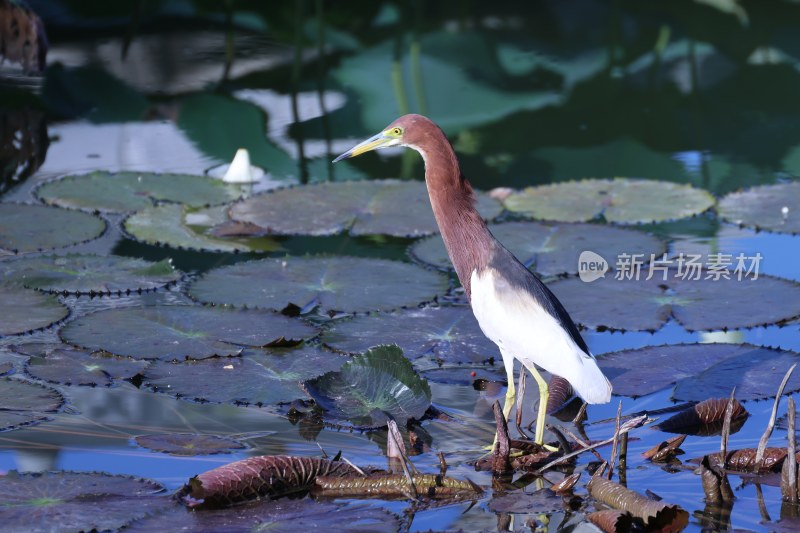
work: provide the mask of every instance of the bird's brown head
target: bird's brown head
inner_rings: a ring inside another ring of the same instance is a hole
[[[414,114],[408,114],[398,118],[388,125],[383,131],[355,146],[335,159],[334,162],[357,156],[372,150],[394,146],[407,146],[419,150],[429,136],[434,135],[444,137],[439,127],[425,116]]]

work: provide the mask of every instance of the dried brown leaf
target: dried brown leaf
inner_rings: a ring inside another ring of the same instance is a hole
[[[730,451],[728,452],[725,467],[726,470],[744,473],[751,473],[760,474],[772,472],[779,472],[787,455],[787,450],[783,448],[769,447],[765,449],[763,460],[759,466],[756,461],[757,448],[748,448]],[[707,455],[709,465],[713,468],[721,468],[720,453]]]
[[[588,520],[606,533],[625,533],[632,530],[633,517],[629,512],[611,509],[591,513],[586,516]]]
[[[721,431],[724,422],[726,406],[728,402],[728,398],[713,398],[696,404],[680,412],[654,427],[662,431],[707,436],[717,434]],[[734,400],[732,419],[732,431],[739,430],[749,414],[738,400]]]
[[[387,474],[373,474],[366,477],[360,476],[317,476],[312,492],[317,496],[349,498],[358,497],[407,498],[408,486],[408,480],[405,475]],[[450,500],[467,499],[473,499],[483,494],[483,489],[469,480],[462,480],[431,474],[417,474],[412,476],[413,482],[420,496],[430,499],[446,499]]]
[[[679,448],[688,435],[680,435],[664,441],[643,453],[641,454],[645,459],[649,459],[654,462],[667,462],[679,452]]]
[[[689,514],[677,505],[672,505],[657,501],[651,500],[615,482],[596,476],[586,485],[592,497],[614,508],[629,512],[634,516],[642,519],[647,529],[654,529],[664,532],[680,531],[688,525]]]
[[[550,487],[552,491],[560,494],[563,493],[567,493],[571,491],[577,483],[581,476],[581,472],[576,472],[566,477],[559,482]]]

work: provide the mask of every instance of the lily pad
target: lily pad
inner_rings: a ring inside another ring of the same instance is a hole
[[[582,252],[591,251],[608,258],[616,257],[623,253],[638,254],[648,257],[652,254],[659,258],[666,250],[666,245],[656,237],[637,231],[595,224],[551,224],[536,222],[512,222],[501,224],[490,224],[489,228],[496,238],[508,248],[525,266],[543,275],[548,276],[578,272],[579,258]],[[420,261],[442,269],[453,269],[441,236],[437,235],[416,242],[409,249],[411,255]]]
[[[385,426],[389,419],[393,419],[402,426],[410,419],[421,419],[431,403],[431,391],[427,381],[417,375],[409,360],[405,358],[401,349],[395,345],[385,345],[373,348],[361,355],[356,356],[338,371],[329,373],[304,383],[305,390],[324,411],[324,417],[339,424],[365,429]]]
[[[192,456],[231,453],[235,450],[241,450],[247,447],[235,439],[213,435],[209,435],[186,433],[165,433],[163,434],[156,434],[136,436],[134,440],[140,446],[155,451],[180,456]]]
[[[238,310],[196,306],[163,306],[159,307],[138,307],[110,309],[96,312],[79,318],[71,322],[61,330],[61,337],[66,342],[92,350],[103,350],[118,355],[144,359],[179,360],[188,359],[201,359],[217,355],[228,356],[240,354],[243,346],[263,346],[278,342],[296,341],[315,336],[317,330],[303,322],[280,314],[256,310],[242,311]]]
[[[47,206],[3,203],[0,207],[0,253],[23,253],[41,251],[64,247],[92,240],[100,236],[106,230],[106,224],[102,219],[86,213]]]
[[[4,530],[13,531],[24,531],[33,533],[58,531],[115,531],[137,520],[167,509],[175,504],[169,496],[160,494],[164,492],[164,487],[153,481],[125,476],[100,473],[78,472],[19,473],[12,471],[0,478],[0,499],[3,503],[2,513]]]
[[[190,286],[189,295],[202,302],[207,303],[275,309],[282,309],[292,303],[303,309],[318,306],[325,311],[354,312],[376,310],[388,310],[430,301],[447,290],[447,280],[441,275],[410,264],[380,259],[341,257],[289,257],[281,259],[268,259],[239,263],[210,271]]]
[[[175,248],[216,252],[263,252],[280,250],[281,246],[274,240],[264,236],[250,237],[238,236],[226,238],[213,235],[214,226],[226,219],[225,206],[196,209],[192,209],[180,204],[161,204],[147,207],[129,216],[123,224],[125,231],[134,239],[149,244],[168,246]]]
[[[268,233],[284,235],[331,235],[346,231],[354,235],[382,234],[403,237],[413,237],[435,233],[438,229],[432,210],[426,186],[422,181],[374,180],[325,183],[308,186],[288,188],[271,191],[248,198],[234,204],[229,213],[233,220],[255,225]],[[488,219],[496,217],[503,210],[499,203],[486,195],[477,193],[477,206],[483,217]]]
[[[669,387],[677,383],[673,396],[675,400],[702,401],[711,396],[729,397],[732,388],[736,385],[736,398],[741,401],[768,398],[774,395],[788,367],[797,360],[797,353],[746,344],[688,344],[653,346],[604,354],[598,358],[598,364],[613,384],[615,394],[634,397],[640,397]],[[800,389],[800,376],[793,375],[786,388],[787,393]]]
[[[800,233],[800,182],[794,182],[754,187],[748,190],[729,194],[720,200],[717,209],[721,218],[738,225],[752,227],[756,229],[795,234]]]
[[[301,396],[299,382],[341,367],[347,359],[339,355],[308,346],[301,346],[296,348],[284,349],[247,350],[244,357],[216,357],[198,361],[189,361],[178,364],[157,362],[147,370],[144,382],[156,392],[163,392],[191,401],[263,406],[291,401]]]
[[[8,281],[20,284],[26,287],[50,292],[69,293],[109,294],[134,291],[151,290],[176,282],[181,276],[180,272],[176,271],[168,259],[157,262],[152,262],[141,259],[113,256],[103,256],[84,254],[71,254],[64,256],[47,256],[27,257],[17,260],[0,263],[0,277]]]
[[[409,360],[427,356],[439,362],[460,363],[480,363],[500,356],[497,346],[483,334],[470,308],[466,307],[446,307],[438,308],[428,307],[421,309],[408,309],[391,313],[370,314],[333,322],[325,329],[321,338],[326,345],[334,349],[353,354],[363,352],[378,344],[397,344]]]
[[[26,373],[34,378],[53,383],[68,385],[103,386],[111,386],[115,380],[129,379],[144,372],[148,363],[109,355],[92,354],[85,350],[60,343],[29,343],[11,347],[17,354],[30,356],[24,368]]]
[[[0,337],[8,335],[15,335],[45,328],[69,316],[69,309],[58,301],[55,296],[46,294],[12,285],[0,283],[0,307],[6,311],[0,313]]]
[[[668,270],[665,275],[657,270],[651,280],[645,280],[648,268],[644,267],[639,279],[615,279],[612,275],[586,284],[577,278],[558,280],[548,285],[565,307],[575,321],[587,327],[621,330],[657,330],[671,317],[690,331],[705,330],[724,330],[759,326],[784,322],[800,315],[800,284],[779,278],[761,275],[757,279],[745,278],[738,280],[736,274],[729,272],[730,279],[707,279],[704,272],[698,280],[680,278],[675,270]]]
[[[37,384],[10,378],[0,378],[0,427],[0,431],[14,429],[18,427],[32,424],[50,419],[52,415],[61,409],[65,402],[64,397],[55,389]],[[0,482],[4,479],[0,476]],[[0,501],[7,501],[1,498]]]
[[[120,213],[136,211],[152,206],[156,201],[168,201],[197,207],[228,202],[242,196],[244,189],[209,177],[177,174],[158,174],[146,172],[130,172],[112,173],[104,171],[98,171],[83,175],[69,176],[43,184],[36,191],[37,197],[47,203],[64,207],[97,210],[103,212]]]
[[[504,201],[506,209],[532,218],[570,222],[586,222],[602,215],[609,223],[634,224],[675,220],[702,213],[714,205],[714,197],[706,191],[686,185],[663,181],[617,178],[613,179],[590,179],[537,186],[513,194]]]

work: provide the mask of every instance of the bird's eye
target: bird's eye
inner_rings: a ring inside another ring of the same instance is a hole
[[[391,134],[398,137],[402,135],[402,129],[398,127],[396,127],[391,130]]]

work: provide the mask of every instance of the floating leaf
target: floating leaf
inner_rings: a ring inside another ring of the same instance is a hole
[[[302,308],[318,305],[322,310],[352,312],[375,310],[388,310],[432,300],[447,289],[446,279],[441,275],[410,264],[380,259],[341,257],[289,257],[282,259],[269,259],[239,263],[210,271],[192,284],[189,290],[190,295],[202,302],[208,303],[276,309],[283,309],[290,303]]]
[[[671,460],[679,453],[684,453],[679,447],[685,440],[687,435],[683,434],[669,439],[642,453],[643,457],[654,462],[667,462]]]
[[[784,461],[786,459],[788,452],[786,448],[771,447],[766,447],[761,462],[756,462],[757,452],[757,448],[746,448],[729,451],[726,456],[725,469],[737,472],[761,474],[771,472],[780,472]],[[707,454],[708,464],[712,467],[721,468],[721,453]],[[703,459],[693,459],[692,462],[701,462]]]
[[[219,252],[260,252],[281,250],[281,246],[274,240],[264,237],[242,237],[230,238],[215,236],[213,232],[214,228],[210,223],[216,223],[224,219],[223,215],[226,207],[222,206],[192,210],[181,204],[162,204],[145,208],[129,216],[124,223],[124,228],[131,237],[144,243],[168,246],[175,248]]]
[[[0,337],[7,335],[15,335],[45,328],[67,317],[69,313],[69,309],[58,301],[55,296],[40,293],[35,291],[12,285],[0,283],[0,307],[6,311],[0,313]]]
[[[164,433],[160,434],[141,435],[133,438],[139,446],[155,451],[180,456],[192,456],[230,453],[235,450],[241,450],[247,447],[235,439],[213,435],[207,435],[188,433]]]
[[[145,359],[182,360],[187,358],[200,359],[218,355],[227,356],[239,354],[244,346],[264,346],[280,340],[299,340],[315,336],[316,330],[303,322],[280,314],[257,310],[248,311],[198,306],[163,306],[159,307],[139,307],[108,309],[83,316],[71,322],[61,330],[61,337],[67,342],[93,350],[104,350],[114,354]]]
[[[517,491],[506,494],[494,496],[489,502],[488,506],[491,511],[497,513],[520,513],[525,514],[534,513],[534,514],[555,512],[563,509],[563,498],[548,488],[544,488],[533,492],[521,491]]]
[[[586,517],[591,523],[595,525],[603,531],[609,533],[626,533],[632,530],[632,517],[630,513],[626,511],[622,511],[614,509],[605,509],[607,510],[598,511],[587,514]]]
[[[745,191],[728,194],[719,201],[718,210],[720,217],[732,223],[776,232],[796,234],[800,232],[800,182],[794,182],[754,187]]]
[[[233,220],[255,225],[268,233],[284,235],[332,235],[346,230],[355,235],[385,234],[401,237],[411,237],[435,233],[438,229],[433,214],[425,183],[421,181],[373,180],[369,181],[328,182],[315,185],[289,188],[271,191],[248,198],[234,204],[229,213]],[[502,209],[499,203],[479,192],[477,207],[484,218],[495,218]]]
[[[16,353],[30,357],[25,366],[26,373],[34,378],[54,383],[69,385],[111,386],[115,380],[128,379],[142,373],[147,366],[147,362],[100,354],[92,355],[88,351],[58,343],[29,343],[11,347]]]
[[[720,434],[724,421],[728,398],[712,398],[694,405],[682,411],[653,427],[666,432],[706,436]],[[731,421],[731,433],[735,433],[743,424],[749,414],[739,401],[734,399]]]
[[[566,273],[578,273],[580,253],[589,250],[609,259],[618,257],[621,253],[640,254],[647,259],[652,255],[660,258],[666,249],[665,244],[656,237],[637,231],[595,224],[552,224],[536,222],[512,222],[500,224],[490,224],[489,228],[496,238],[505,246],[526,266],[542,275],[551,276]],[[409,249],[411,255],[418,260],[441,269],[453,269],[441,236],[437,235],[416,242]]]
[[[671,316],[690,331],[703,330],[725,330],[780,323],[800,315],[800,284],[784,279],[761,275],[756,280],[745,276],[740,281],[735,273],[726,270],[730,278],[709,279],[705,273],[698,279],[680,279],[676,270],[670,269],[664,273],[656,271],[650,280],[646,280],[648,269],[643,267],[639,279],[617,279],[610,275],[587,284],[577,278],[558,280],[548,285],[570,313],[575,321],[587,327],[626,330],[658,330]]]
[[[225,507],[233,504],[266,496],[273,498],[305,492],[311,488],[317,476],[342,476],[357,475],[359,470],[345,462],[308,457],[283,456],[279,455],[252,457],[224,465],[191,478],[181,491],[182,495],[190,497],[189,505],[193,507],[214,508]]]
[[[409,482],[407,477],[403,474],[372,473],[366,477],[360,474],[352,474],[346,477],[340,476],[317,476],[311,493],[318,497],[334,497],[338,498],[379,497],[383,499],[407,498],[409,490]],[[452,501],[465,500],[475,500],[482,494],[483,490],[469,480],[465,481],[436,474],[422,474],[418,473],[411,476],[416,490],[420,493],[423,501],[436,500]]]
[[[203,176],[172,174],[158,174],[146,172],[130,172],[112,173],[104,171],[98,171],[83,175],[69,176],[43,184],[36,191],[37,197],[47,203],[65,207],[98,210],[103,212],[120,213],[136,211],[153,206],[155,201],[167,201],[197,207],[228,202],[241,196],[244,190],[238,186],[227,184],[219,180]]]
[[[307,346],[301,346],[296,348],[282,349],[245,350],[245,356],[226,358],[215,357],[200,361],[189,361],[179,364],[155,362],[147,371],[143,382],[158,392],[163,392],[193,401],[263,406],[292,401],[301,395],[300,382],[340,368],[347,359],[339,355]]]
[[[62,531],[115,531],[137,520],[162,511],[174,505],[173,499],[161,494],[165,487],[153,481],[125,476],[100,473],[75,472],[19,473],[13,471],[0,478],[0,499],[2,503],[3,528],[9,531],[43,532]]]
[[[64,405],[65,399],[59,392],[54,389],[33,383],[9,378],[0,378],[0,430],[7,430],[43,421],[48,419]],[[3,479],[0,475],[0,484]],[[5,501],[1,496],[0,501]]]
[[[102,219],[86,213],[47,206],[3,203],[0,207],[0,252],[23,253],[50,250],[88,241],[98,237],[106,230],[106,224]]]
[[[746,344],[700,343],[672,345],[651,346],[605,354],[598,358],[598,364],[613,383],[615,394],[636,397],[643,396],[666,388],[677,382],[680,389],[673,393],[674,399],[703,401],[708,395],[716,396],[729,395],[732,388],[736,386],[736,398],[743,401],[754,399],[768,398],[774,395],[786,370],[798,357],[797,353]],[[800,376],[794,376],[788,381],[787,392],[800,390]]]
[[[5,280],[20,284],[26,287],[51,292],[101,294],[119,293],[129,291],[152,290],[175,282],[181,277],[181,273],[172,267],[170,260],[155,262],[139,259],[116,256],[103,256],[83,254],[72,254],[64,256],[45,256],[27,257],[17,260],[0,263],[0,274]]]
[[[356,356],[337,372],[330,372],[318,378],[305,382],[304,387],[308,393],[324,411],[327,418],[359,428],[372,428],[385,426],[390,417],[402,426],[410,419],[420,419],[429,407],[431,400],[431,391],[426,381],[418,376],[398,346],[386,345],[373,348],[361,355]]]
[[[659,222],[684,218],[702,213],[714,205],[714,197],[706,191],[686,185],[663,181],[616,178],[612,180],[604,179],[591,179],[544,185],[525,189],[508,197],[503,204],[507,209],[533,218],[571,222],[586,222],[602,215],[609,222],[628,224]]]
[[[590,495],[596,499],[614,508],[629,512],[634,516],[643,520],[647,530],[660,531],[680,531],[688,525],[689,514],[679,506],[649,499],[615,482],[607,480],[600,476],[592,478],[587,485]]]
[[[322,340],[329,347],[352,354],[363,352],[378,344],[397,344],[409,359],[427,356],[439,362],[460,363],[480,363],[500,356],[496,345],[483,334],[470,308],[463,307],[428,307],[420,309],[407,309],[390,313],[371,314],[333,322],[323,331]]]

